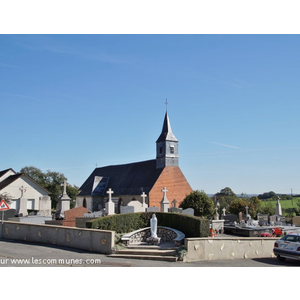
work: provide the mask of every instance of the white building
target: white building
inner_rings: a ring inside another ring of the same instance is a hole
[[[8,169],[0,172],[0,195],[6,195],[11,198],[11,202],[8,204],[11,209],[16,209],[16,216],[21,214],[24,216],[28,215],[28,211],[33,211],[37,213],[42,216],[51,216],[51,199],[48,191],[37,183],[30,177],[23,173],[17,173],[12,169]]]

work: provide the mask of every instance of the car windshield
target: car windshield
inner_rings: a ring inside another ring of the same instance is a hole
[[[289,242],[300,242],[300,236],[292,235],[287,235],[283,237],[282,240]]]

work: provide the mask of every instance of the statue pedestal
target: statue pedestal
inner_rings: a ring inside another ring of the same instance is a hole
[[[21,216],[19,215],[26,216],[28,215],[27,208],[27,198],[22,198],[24,197],[20,198],[19,204],[19,208],[16,212],[16,215]]]
[[[146,239],[146,242],[150,245],[156,245],[160,244],[160,242],[161,238],[157,237],[150,237]]]
[[[107,215],[111,215],[115,214],[115,206],[114,202],[110,201],[106,203],[105,204],[105,210],[107,214]]]
[[[64,217],[64,213],[66,210],[70,210],[70,203],[71,199],[68,197],[61,197],[63,198],[59,199],[58,206],[58,208],[55,215],[56,219],[63,219]]]

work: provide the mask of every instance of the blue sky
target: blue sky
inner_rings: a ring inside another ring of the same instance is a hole
[[[165,99],[168,98],[168,111],[173,131],[179,142],[180,167],[193,189],[203,190],[207,193],[215,193],[228,186],[236,193],[261,193],[272,190],[278,193],[300,193],[300,143],[299,139],[300,35],[146,35],[10,35],[0,35],[0,69],[1,141],[0,169],[12,168],[18,172],[22,167],[31,165],[41,169],[62,172],[71,184],[81,185],[97,165],[102,166],[140,161],[155,158],[155,142],[161,131],[165,110]]]

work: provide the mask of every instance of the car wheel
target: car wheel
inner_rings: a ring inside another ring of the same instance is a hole
[[[282,262],[286,260],[286,258],[285,257],[281,257],[279,254],[277,257],[278,260]]]

